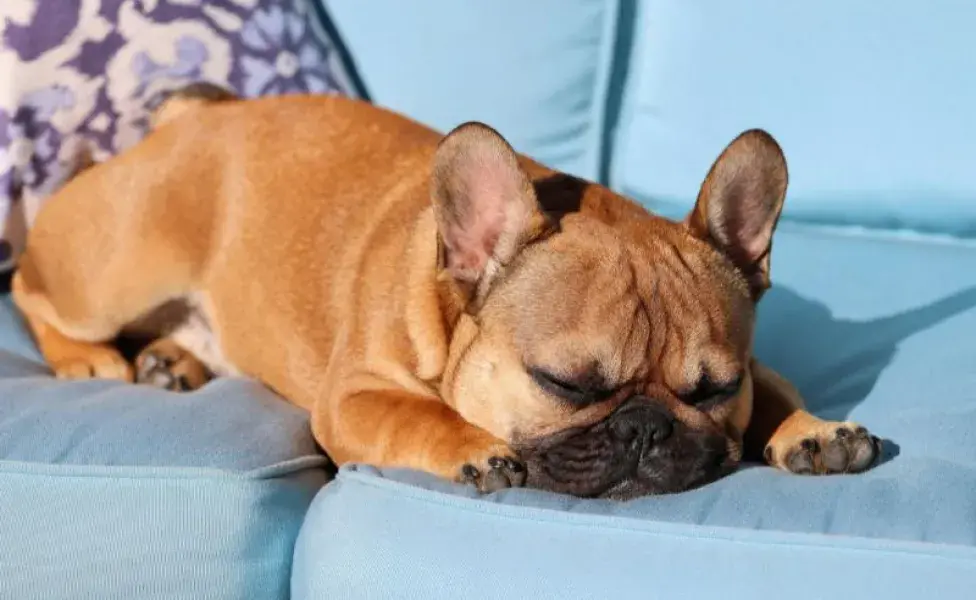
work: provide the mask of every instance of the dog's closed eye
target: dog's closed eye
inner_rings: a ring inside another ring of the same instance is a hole
[[[562,399],[577,407],[586,405],[606,399],[613,395],[613,390],[608,389],[601,377],[591,374],[587,374],[581,377],[570,379],[558,376],[544,369],[536,367],[529,367],[528,373],[538,386],[546,392]]]
[[[694,389],[679,396],[685,403],[700,409],[706,409],[731,398],[735,396],[741,388],[743,379],[741,373],[734,380],[716,382],[711,379],[707,373],[703,373]]]

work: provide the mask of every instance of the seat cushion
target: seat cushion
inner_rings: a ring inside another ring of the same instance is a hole
[[[326,480],[325,459],[316,448],[305,412],[289,405],[258,384],[241,379],[218,380],[191,394],[175,394],[147,387],[100,381],[66,383],[53,379],[7,298],[0,305],[0,598],[151,598],[287,599],[294,541],[310,501]]]
[[[796,383],[814,413],[827,417],[856,419],[885,440],[883,463],[865,474],[825,477],[793,476],[765,466],[748,465],[723,480],[694,491],[622,502],[578,499],[530,490],[510,490],[480,497],[472,490],[411,471],[348,467],[316,497],[298,541],[293,598],[346,597],[350,590],[370,589],[377,597],[418,598],[761,598],[765,597],[970,598],[976,582],[976,297],[976,246],[809,230],[786,224],[777,235],[772,261],[775,286],[761,304],[756,354]]]
[[[827,0],[800,3],[771,0],[640,0],[624,107],[615,146],[611,185],[662,210],[683,212],[693,202],[706,171],[723,147],[745,128],[764,127],[781,142],[790,165],[790,196],[783,217],[810,222],[910,229],[976,237],[976,180],[971,176],[976,122],[976,48],[971,32],[976,28],[976,4],[957,0]]]
[[[339,37],[349,50],[368,95],[376,103],[405,114],[445,133],[465,121],[480,120],[496,128],[518,149],[551,166],[584,177],[599,177],[604,144],[607,98],[614,59],[618,5],[617,0],[495,0],[491,2],[461,3],[450,0],[427,0],[419,4],[394,0],[318,0],[327,8]]]

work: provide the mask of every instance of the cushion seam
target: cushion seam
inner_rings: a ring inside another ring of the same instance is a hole
[[[606,185],[611,189],[626,195],[626,184],[621,157],[628,154],[635,109],[635,90],[639,88],[645,72],[645,35],[640,30],[645,2],[638,1],[634,10],[633,19],[634,34],[630,50],[628,76],[622,83],[620,107],[615,131],[610,139],[609,150],[610,157]],[[641,206],[647,206],[642,201]]]
[[[590,149],[587,168],[590,178],[595,181],[600,178],[603,163],[609,153],[603,146],[606,132],[610,97],[610,86],[615,65],[615,51],[620,25],[618,21],[621,0],[609,0],[604,3],[604,11],[601,36],[601,44],[598,60],[598,71],[594,79],[590,112],[591,125],[588,144]]]
[[[143,466],[133,465],[72,465],[6,460],[0,460],[0,477],[7,475],[18,475],[30,477],[42,477],[54,479],[117,479],[136,480],[145,479],[168,480],[203,480],[207,479],[217,481],[259,483],[285,478],[301,472],[324,468],[329,462],[327,458],[309,455],[244,471],[237,471],[208,467],[170,467],[150,465]]]

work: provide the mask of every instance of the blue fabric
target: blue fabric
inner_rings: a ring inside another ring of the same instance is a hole
[[[310,460],[282,464],[277,469],[238,474],[197,469],[49,467],[35,464],[0,462],[0,599],[158,599],[285,600],[288,596],[293,545],[308,504],[325,479],[323,472]]]
[[[622,119],[617,134],[611,185],[668,213],[683,212],[693,201],[706,171],[723,147],[745,128],[765,127],[781,142],[789,162],[792,180],[784,217],[809,222],[902,228],[976,237],[976,181],[972,177],[976,114],[976,58],[971,34],[976,28],[976,4],[955,0],[828,0],[801,3],[772,0],[642,0],[640,4]]]
[[[861,476],[797,477],[754,464],[710,486],[683,494],[644,498],[625,503],[577,499],[529,490],[510,490],[479,498],[469,489],[410,471],[349,467],[316,497],[298,541],[292,590],[295,600],[330,597],[399,598],[756,598],[767,597],[816,598],[843,595],[888,599],[971,598],[976,582],[976,373],[976,246],[811,230],[786,224],[777,235],[772,261],[775,286],[761,304],[756,354],[796,383],[817,415],[855,419],[885,439],[884,463]]]
[[[5,298],[0,307],[0,598],[146,598],[279,599],[287,597],[293,545],[309,502],[326,480],[325,459],[316,450],[305,412],[290,406],[257,384],[241,380],[218,381],[193,394],[177,395],[146,387],[104,382],[65,383],[54,380],[43,365],[20,319]]]
[[[418,4],[394,0],[318,0],[326,6],[339,37],[350,52],[368,96],[378,104],[406,114],[444,132],[468,120],[482,120],[499,130],[516,148],[549,165],[584,177],[597,178],[600,172],[618,12],[617,0],[497,0],[481,3],[460,3],[450,0],[429,0]]]
[[[305,410],[287,404],[258,383],[245,379],[218,379],[193,394],[175,394],[147,386],[121,385],[113,382],[93,381],[67,384],[52,378],[11,304],[5,297],[0,305],[0,406],[0,460],[54,464],[183,467],[208,468],[242,472],[318,454]]]

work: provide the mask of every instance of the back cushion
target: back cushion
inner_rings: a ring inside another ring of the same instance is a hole
[[[778,139],[787,155],[791,179],[784,216],[811,222],[911,229],[969,236],[976,235],[976,6],[967,0],[827,0],[788,3],[781,0],[643,0],[639,7],[622,119],[617,132],[610,184],[663,212],[679,215],[689,208],[712,161],[729,141],[746,128],[764,127]]]
[[[327,8],[336,29],[351,56],[369,97],[377,104],[396,110],[443,132],[469,120],[481,120],[496,128],[518,149],[551,166],[583,176],[597,177],[602,156],[605,98],[612,63],[618,2],[611,0],[492,0],[488,2],[373,0],[320,0]]]

